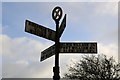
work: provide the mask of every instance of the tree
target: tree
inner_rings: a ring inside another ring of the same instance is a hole
[[[64,78],[74,79],[85,80],[120,80],[120,62],[118,65],[113,58],[113,57],[108,58],[104,55],[93,56],[95,55],[87,56],[86,55],[81,57],[83,58],[77,62],[73,62],[73,65],[75,66],[69,66],[68,71],[68,72],[64,74]]]

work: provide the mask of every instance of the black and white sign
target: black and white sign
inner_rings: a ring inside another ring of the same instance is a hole
[[[66,13],[61,23],[59,30],[59,38],[60,38],[66,26]]]
[[[60,53],[97,53],[97,43],[60,43]]]
[[[59,49],[60,53],[85,53],[83,54],[88,53],[94,54],[97,53],[97,43],[93,42],[95,43],[60,43],[60,49],[59,47],[60,51]],[[41,53],[41,61],[42,61],[54,55],[55,53],[55,44],[53,45],[42,52]]]
[[[55,45],[53,45],[51,46],[45,50],[41,52],[41,60],[39,61],[42,61],[54,55],[55,53]]]
[[[32,34],[45,38],[50,40],[55,41],[55,31],[45,27],[37,24],[33,22],[26,20],[25,27],[25,31]]]

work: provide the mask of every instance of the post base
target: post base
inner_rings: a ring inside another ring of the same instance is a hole
[[[59,68],[60,67],[56,66],[54,68],[53,66],[54,77],[53,75],[53,80],[60,80],[59,72]]]

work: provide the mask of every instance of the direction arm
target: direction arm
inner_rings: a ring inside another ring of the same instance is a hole
[[[59,30],[59,38],[60,38],[66,26],[66,13],[61,24]]]
[[[55,31],[45,27],[41,25],[39,25],[33,22],[26,20],[25,25],[25,32],[26,32],[39,36],[50,40],[55,41]]]

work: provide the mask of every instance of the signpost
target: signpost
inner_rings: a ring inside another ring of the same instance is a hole
[[[39,61],[43,61],[52,56],[55,55],[55,66],[53,67],[54,77],[53,75],[53,80],[58,80],[60,79],[59,72],[59,53],[82,53],[86,54],[90,53],[93,54],[97,53],[97,43],[95,42],[89,42],[73,43],[69,43],[61,42],[59,41],[62,34],[66,26],[66,14],[65,14],[60,26],[59,27],[59,22],[62,17],[62,15],[63,13],[61,8],[57,6],[57,7],[54,8],[52,12],[52,17],[56,24],[56,31],[52,30],[41,25],[39,25],[35,23],[28,20],[26,20],[25,25],[25,31],[32,34],[45,38],[49,40],[51,40],[55,42],[56,43],[45,50],[41,52],[41,60]]]

